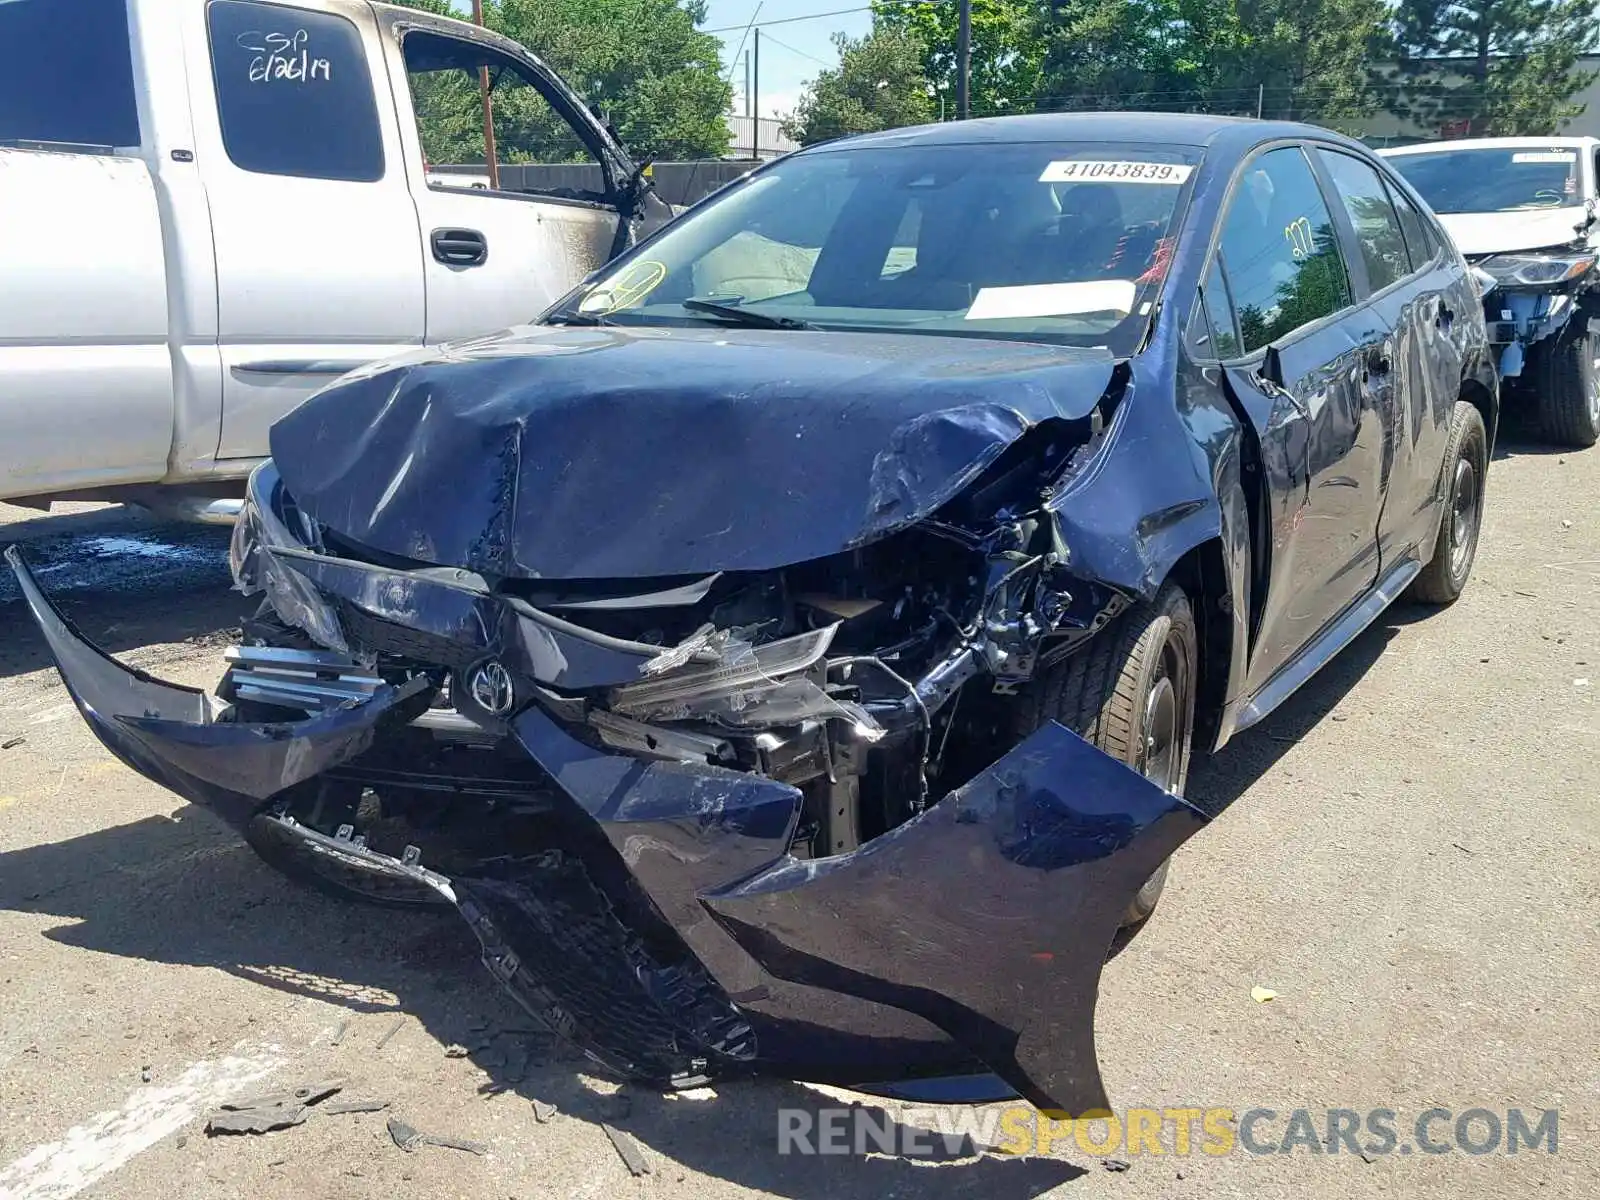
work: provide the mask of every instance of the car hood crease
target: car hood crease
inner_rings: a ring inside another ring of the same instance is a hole
[[[1029,428],[1045,420],[1080,420],[1093,411],[1114,376],[1110,352],[985,339],[707,328],[640,329],[538,327],[502,339],[449,346],[359,371],[313,397],[273,427],[270,446],[282,477],[301,509],[343,537],[375,551],[497,576],[572,579],[642,578],[727,570],[763,570],[837,553],[921,520],[956,495]]]

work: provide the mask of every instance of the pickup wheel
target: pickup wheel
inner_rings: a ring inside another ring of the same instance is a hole
[[[1488,463],[1487,438],[1480,412],[1469,402],[1457,401],[1452,416],[1451,430],[1443,460],[1444,507],[1432,558],[1413,581],[1409,590],[1410,598],[1426,604],[1447,605],[1459,598],[1469,578],[1474,561],[1481,528]]]
[[[1540,424],[1546,439],[1555,445],[1585,449],[1600,440],[1600,337],[1588,329],[1586,315],[1580,310],[1569,326],[1540,358],[1538,379]]]
[[[1168,791],[1181,796],[1186,782],[1194,721],[1198,660],[1198,637],[1190,602],[1180,587],[1167,583],[1151,603],[1139,603],[1072,657],[1046,670],[1033,685],[1018,715],[1018,737],[1024,737],[1051,719],[1071,729],[1107,753],[1135,768]],[[1124,927],[1138,924],[1151,915],[1164,888],[1169,866],[1164,863],[1138,892],[1123,919]]]

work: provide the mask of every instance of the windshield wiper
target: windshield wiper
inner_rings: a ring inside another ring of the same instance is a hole
[[[556,313],[546,318],[545,324],[576,326],[595,326],[610,325],[614,323],[601,314],[572,312],[570,313]]]
[[[696,313],[702,313],[731,320],[736,323],[759,328],[816,330],[817,326],[804,320],[774,315],[744,308],[734,303],[727,303],[691,297],[679,302],[682,307]]]

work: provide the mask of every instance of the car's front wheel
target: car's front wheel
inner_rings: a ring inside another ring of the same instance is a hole
[[[1443,510],[1432,558],[1414,580],[1409,591],[1413,599],[1435,605],[1451,604],[1460,596],[1471,573],[1481,529],[1488,464],[1487,436],[1480,412],[1467,401],[1456,402],[1443,462]]]
[[[1023,737],[1051,719],[1071,729],[1100,749],[1135,768],[1170,793],[1182,795],[1187,778],[1194,721],[1198,663],[1198,640],[1192,608],[1181,587],[1168,583],[1150,603],[1138,603],[1075,655],[1040,674],[1019,711],[1017,733]],[[1123,919],[1124,926],[1137,924],[1151,915],[1164,888],[1168,867],[1164,863],[1136,895]]]
[[[1593,446],[1600,437],[1600,337],[1588,329],[1586,317],[1580,311],[1572,323],[1544,353],[1538,378],[1540,386],[1539,407],[1540,421],[1545,438],[1556,445],[1577,448]]]

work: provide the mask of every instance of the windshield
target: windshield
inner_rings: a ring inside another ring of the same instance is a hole
[[[1117,354],[1130,354],[1140,339],[1171,255],[1172,239],[1200,151],[1163,145],[1029,143],[841,148],[802,153],[755,174],[691,211],[560,306],[549,318],[624,324],[741,323],[1021,339],[1109,347]]]
[[[1532,144],[1527,146],[1468,149],[1390,156],[1388,160],[1420,193],[1436,213],[1493,213],[1577,206],[1581,201],[1577,175],[1578,150]]]

